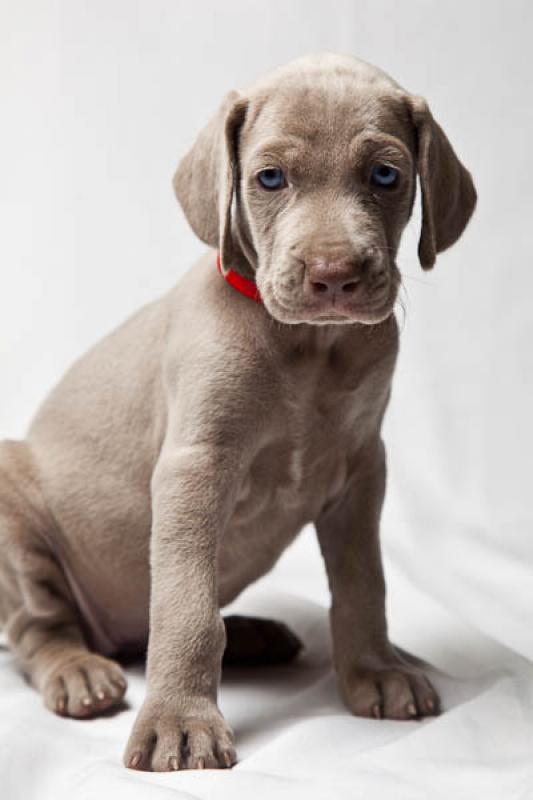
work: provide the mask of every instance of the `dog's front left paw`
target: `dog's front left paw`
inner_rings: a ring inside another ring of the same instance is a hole
[[[422,670],[399,659],[391,663],[377,667],[358,667],[350,671],[341,681],[341,692],[347,705],[354,715],[379,719],[410,720],[439,714],[439,696]]]
[[[186,714],[173,708],[171,703],[160,702],[147,698],[138,715],[124,755],[124,762],[127,767],[139,770],[163,772],[185,769],[228,768],[236,764],[236,754],[234,749],[232,732],[215,706],[200,715]]]

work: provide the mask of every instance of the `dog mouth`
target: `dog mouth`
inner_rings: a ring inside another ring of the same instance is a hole
[[[316,304],[306,304],[308,308],[303,309],[310,321],[315,321],[319,323],[325,321],[344,322],[353,322],[370,321],[381,318],[384,313],[391,310],[393,303],[390,290],[388,286],[371,293],[368,298],[352,301],[347,297],[334,295],[325,302],[320,302]]]
[[[358,300],[349,296],[345,297],[334,296],[313,302],[309,302],[299,296],[286,297],[283,293],[276,292],[273,286],[266,287],[261,291],[267,309],[276,320],[289,324],[298,324],[303,323],[321,325],[329,324],[338,325],[359,323],[369,325],[378,324],[388,318],[393,310],[397,293],[397,285],[396,281],[391,280],[386,287],[382,287],[377,291],[370,293],[368,297]]]

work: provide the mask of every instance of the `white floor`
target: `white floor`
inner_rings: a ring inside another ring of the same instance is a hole
[[[186,772],[163,775],[130,772],[121,766],[121,753],[145,687],[141,668],[129,669],[129,709],[107,719],[79,722],[56,718],[43,708],[36,693],[26,685],[7,649],[0,651],[0,795],[3,800],[65,800],[177,798],[278,800],[385,799],[404,800],[528,800],[533,797],[533,666],[517,653],[486,636],[409,583],[393,556],[388,561],[390,615],[394,640],[436,665],[432,677],[441,694],[445,712],[438,718],[421,723],[364,720],[351,717],[341,705],[330,664],[325,585],[310,533],[306,532],[273,574],[245,594],[236,604],[239,609],[286,619],[305,641],[306,649],[298,664],[282,669],[235,671],[224,675],[220,704],[236,734],[240,763],[231,771]],[[298,595],[285,591],[297,585]]]

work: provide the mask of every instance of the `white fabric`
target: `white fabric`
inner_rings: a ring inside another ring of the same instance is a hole
[[[106,719],[82,722],[54,719],[20,677],[8,651],[0,652],[0,800],[123,798],[306,798],[424,800],[531,800],[533,792],[533,606],[531,401],[533,381],[531,305],[533,234],[532,4],[528,0],[471,2],[460,0],[290,0],[93,0],[28,0],[0,3],[1,101],[0,189],[2,289],[0,293],[0,437],[21,435],[40,399],[75,357],[142,303],[169,287],[201,249],[176,209],[169,185],[175,163],[226,91],[299,54],[325,49],[351,52],[382,66],[409,89],[424,95],[475,179],[480,199],[475,219],[457,246],[439,258],[434,272],[423,275],[416,262],[417,220],[407,229],[400,259],[406,290],[401,354],[385,431],[391,476],[382,529],[389,582],[389,617],[394,641],[434,663],[445,714],[423,724],[366,721],[349,717],[337,697],[327,655],[326,588],[317,548],[308,531],[271,575],[238,602],[262,614],[283,617],[299,631],[308,648],[301,662],[288,669],[226,676],[220,702],[236,732],[240,763],[232,772],[151,775],[126,772],[119,760],[144,688],[140,671],[130,671],[130,710]]]
[[[235,605],[242,611],[265,613],[287,620],[305,641],[306,649],[298,662],[287,668],[228,670],[222,684],[220,706],[235,729],[240,762],[232,771],[183,772],[164,775],[131,772],[122,767],[120,759],[134,716],[144,694],[142,666],[128,669],[130,708],[106,719],[75,721],[56,718],[43,708],[39,697],[24,684],[8,651],[0,655],[0,782],[3,798],[33,800],[93,800],[97,798],[182,800],[224,798],[340,800],[363,797],[369,800],[469,800],[479,796],[486,800],[528,800],[533,794],[533,668],[523,658],[463,623],[398,575],[389,575],[389,594],[399,612],[394,615],[393,638],[430,660],[439,669],[430,674],[443,699],[444,714],[426,722],[399,722],[356,719],[347,714],[339,698],[329,658],[329,640],[326,609],[309,599],[276,591],[276,586],[298,576],[290,563],[307,556],[300,547],[279,570]],[[317,557],[314,581],[298,581],[306,594],[322,593]]]

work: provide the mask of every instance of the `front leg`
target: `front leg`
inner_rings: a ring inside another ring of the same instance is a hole
[[[385,587],[379,541],[379,524],[385,488],[386,469],[384,448],[380,439],[362,455],[342,497],[325,509],[316,523],[318,537],[326,565],[332,598],[331,617],[334,662],[343,698],[354,715],[406,719],[435,714],[438,709],[438,697],[422,671],[403,659],[388,640],[385,607]]]
[[[236,759],[231,732],[217,707],[217,692],[225,643],[225,629],[219,612],[217,590],[217,552],[220,533],[232,508],[235,471],[231,454],[217,447],[200,446],[164,448],[152,480],[153,510],[153,527],[151,545],[151,588],[150,631],[147,661],[147,696],[137,718],[124,755],[125,764],[131,768],[160,771],[194,768],[230,767]]]

